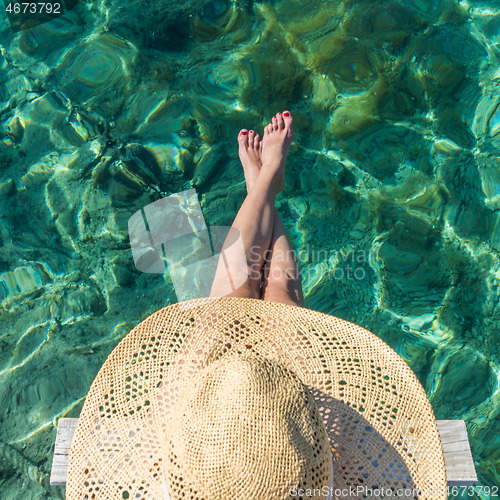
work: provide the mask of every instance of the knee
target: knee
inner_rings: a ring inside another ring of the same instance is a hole
[[[264,285],[267,286],[271,284],[274,287],[281,288],[286,291],[290,289],[297,281],[299,279],[296,275],[296,271],[294,268],[286,269],[278,268],[269,271],[266,277]]]
[[[230,297],[251,298],[256,298],[256,299],[260,298],[260,289],[257,283],[254,283],[249,280],[247,280],[244,284],[224,296]]]
[[[297,291],[290,293],[290,291],[277,288],[266,288],[263,293],[261,298],[266,301],[283,303],[297,306],[302,307],[304,306],[304,302],[302,296]]]

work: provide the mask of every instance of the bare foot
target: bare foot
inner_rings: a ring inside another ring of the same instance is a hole
[[[239,151],[239,157],[243,166],[245,179],[246,180],[247,194],[251,191],[260,171],[262,163],[262,144],[259,139],[259,135],[252,130],[248,132],[246,129],[242,129],[238,135]]]
[[[289,111],[284,111],[283,114],[279,113],[274,117],[269,125],[265,127],[262,143],[262,172],[266,171],[273,177],[278,193],[284,188],[284,174],[286,158],[289,147],[293,139],[293,120]]]

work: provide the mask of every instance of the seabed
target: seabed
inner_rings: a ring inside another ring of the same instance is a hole
[[[478,477],[475,498],[488,499],[481,487],[500,486],[500,400],[499,396],[500,258],[500,6],[496,0],[361,0],[201,1],[151,2],[106,0],[80,3],[55,20],[13,32],[7,14],[0,19],[0,163],[0,409],[0,497],[7,499],[64,498],[64,489],[48,485],[57,422],[60,417],[78,417],[92,380],[112,349],[139,322],[153,312],[178,300],[169,274],[144,274],[134,267],[126,224],[135,212],[163,196],[195,188],[207,226],[229,226],[246,192],[237,153],[236,134],[243,127],[261,131],[274,113],[288,109],[295,115],[295,139],[289,155],[285,188],[277,203],[301,262],[306,306],[356,323],[376,333],[406,360],[425,388],[437,419],[465,419]]]

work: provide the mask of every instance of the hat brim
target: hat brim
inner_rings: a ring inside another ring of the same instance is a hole
[[[66,499],[99,498],[163,498],[161,467],[161,442],[169,423],[169,411],[183,387],[202,366],[230,351],[254,352],[277,361],[296,373],[311,392],[321,413],[334,455],[334,498],[359,495],[382,496],[389,491],[409,497],[446,499],[446,478],[442,446],[433,412],[424,390],[407,364],[385,343],[369,331],[339,318],[299,307],[254,299],[220,298],[215,300],[201,299],[168,306],[145,319],[126,336],[112,352],[95,378],[83,407],[71,447],[66,492]]]

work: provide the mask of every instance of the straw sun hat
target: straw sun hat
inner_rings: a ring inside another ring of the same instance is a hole
[[[90,388],[71,446],[66,493],[66,499],[144,499],[265,500],[296,498],[338,498],[352,496],[446,498],[446,480],[442,448],[434,415],[425,393],[412,371],[393,350],[369,331],[336,317],[294,306],[253,299],[221,298],[215,300],[201,299],[168,306],[145,319],[124,338],[107,359]]]

